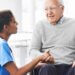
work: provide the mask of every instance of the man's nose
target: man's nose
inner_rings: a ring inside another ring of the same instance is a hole
[[[52,10],[50,9],[48,9],[47,13],[50,14],[52,14]]]

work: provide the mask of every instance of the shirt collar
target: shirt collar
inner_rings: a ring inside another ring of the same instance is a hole
[[[58,22],[57,24],[62,24],[64,20],[64,17],[61,17],[61,18]]]
[[[64,17],[61,17],[59,21],[58,21],[56,25],[59,25],[63,23],[64,19]],[[50,25],[50,23],[46,18],[46,20]]]

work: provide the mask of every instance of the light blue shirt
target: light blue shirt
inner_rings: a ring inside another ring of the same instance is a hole
[[[12,51],[11,50],[6,40],[5,40],[1,38],[0,39],[0,65],[2,66],[11,61],[13,61]]]

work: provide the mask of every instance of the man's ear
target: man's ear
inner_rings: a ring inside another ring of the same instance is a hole
[[[64,11],[64,6],[62,6],[62,10]]]
[[[60,7],[62,8],[62,12],[64,12],[64,6]]]

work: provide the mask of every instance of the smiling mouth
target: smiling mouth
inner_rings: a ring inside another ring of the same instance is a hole
[[[55,16],[47,16],[53,18]]]

